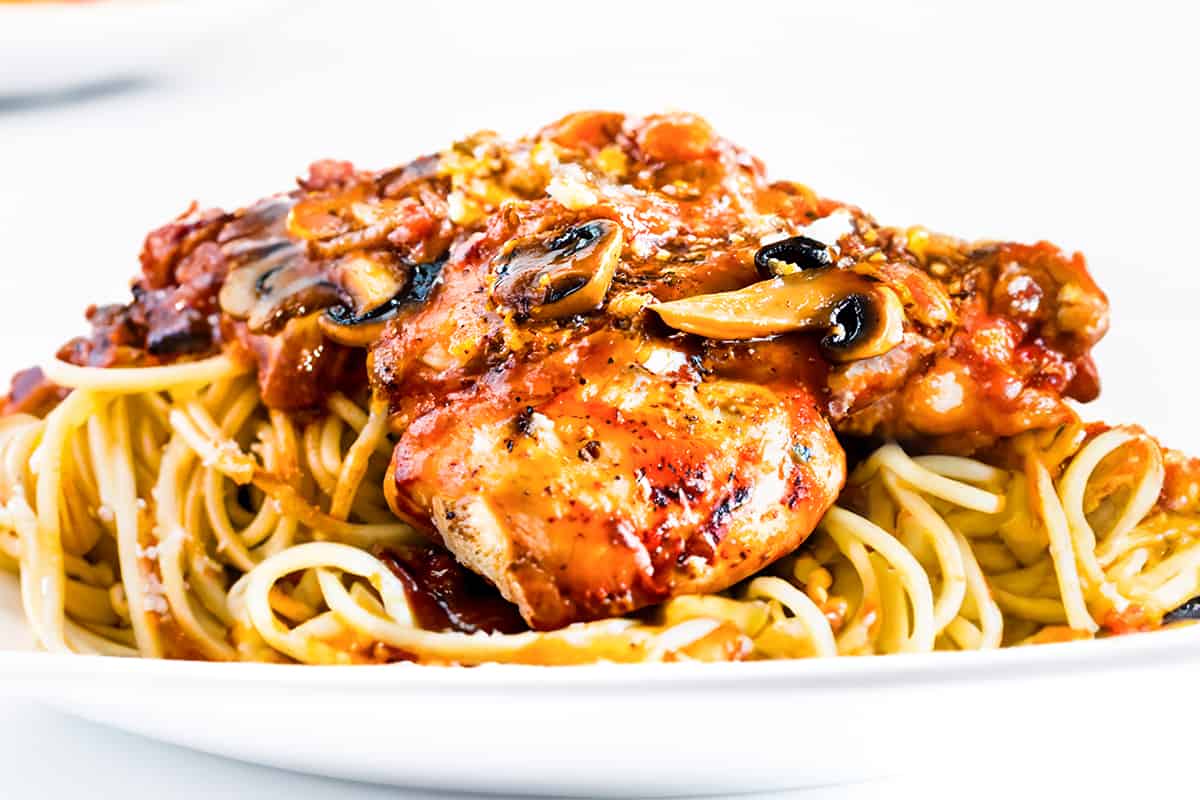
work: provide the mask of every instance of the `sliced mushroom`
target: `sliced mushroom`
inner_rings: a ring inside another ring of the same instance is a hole
[[[849,295],[835,305],[829,317],[832,324],[827,335],[820,342],[826,355],[836,361],[850,361],[868,358],[888,352],[902,341],[904,313],[902,302],[890,288],[879,287],[871,294],[857,293]]]
[[[387,321],[395,317],[404,306],[424,302],[439,281],[444,260],[420,264],[397,264],[388,266],[388,277],[377,272],[380,266],[377,262],[371,266],[356,264],[350,272],[341,272],[339,279],[347,293],[356,298],[353,304],[339,304],[328,309],[319,319],[320,330],[331,340],[348,346],[365,347],[378,339]],[[402,281],[396,277],[403,274]]]
[[[615,221],[596,219],[549,235],[545,234],[514,241],[494,261],[496,279],[492,289],[492,298],[498,304],[535,319],[561,318],[594,310],[602,305],[618,263],[623,240],[622,229]]]
[[[828,246],[821,242],[806,236],[794,236],[761,247],[755,254],[755,264],[760,276],[765,279],[810,269],[818,269],[831,266],[832,258]]]
[[[339,303],[342,298],[337,288],[329,279],[322,265],[307,260],[303,244],[281,238],[258,240],[236,240],[226,247],[226,256],[232,256],[231,268],[219,295],[220,307],[232,317],[245,320],[253,333],[276,333],[291,317],[302,316]]]
[[[891,290],[853,271],[828,267],[788,274],[753,284],[740,290],[702,295],[648,306],[670,327],[709,338],[732,340],[768,337],[791,331],[820,329],[828,331],[821,343],[827,356],[838,361],[861,359],[887,352],[902,340],[904,313],[900,300]]]
[[[357,253],[338,260],[329,268],[330,275],[344,295],[343,302],[329,308],[319,321],[322,332],[336,342],[352,346],[365,346],[378,337],[386,320],[394,315],[397,299],[409,281],[410,268],[389,252]]]
[[[330,273],[334,281],[345,293],[349,301],[349,310],[355,317],[372,313],[391,300],[405,287],[409,279],[409,267],[392,254],[387,252],[373,253],[359,253],[340,259],[331,266]]]
[[[346,306],[335,306],[327,310],[319,319],[319,326],[322,333],[337,343],[353,347],[366,347],[379,338],[387,321],[395,316],[399,306],[398,300],[393,299],[377,309],[364,315],[352,315]]]

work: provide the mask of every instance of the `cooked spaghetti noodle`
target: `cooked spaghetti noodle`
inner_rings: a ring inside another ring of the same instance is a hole
[[[1164,614],[1200,592],[1200,520],[1156,508],[1164,477],[1162,454],[1154,441],[1135,429],[1114,428],[1090,437],[1079,424],[1022,436],[1006,443],[1016,470],[953,456],[909,456],[896,444],[885,445],[857,466],[841,498],[802,549],[725,593],[675,597],[647,614],[571,625],[558,631],[503,634],[445,632],[421,628],[403,584],[374,553],[377,547],[419,542],[421,538],[389,511],[382,491],[390,449],[384,404],[333,394],[322,415],[300,418],[266,408],[248,366],[227,356],[171,366],[121,369],[80,368],[56,362],[45,368],[49,379],[74,391],[44,418],[16,414],[0,421],[0,564],[19,573],[24,610],[41,644],[49,651],[332,664],[401,660],[462,664],[505,662],[548,664],[722,658],[789,658],[966,649],[1063,640],[1159,625]]]

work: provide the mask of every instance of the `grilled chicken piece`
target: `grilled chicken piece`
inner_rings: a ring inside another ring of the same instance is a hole
[[[551,629],[576,620],[621,614],[677,594],[710,591],[731,585],[798,547],[836,497],[845,476],[845,460],[831,429],[819,413],[813,391],[802,382],[758,384],[704,377],[677,345],[613,331],[597,331],[537,362],[514,367],[455,395],[408,427],[395,451],[393,504],[402,515],[420,525],[431,517],[444,543],[469,567],[492,580],[536,628]]]
[[[922,441],[933,449],[969,453],[1001,437],[1066,423],[1077,418],[1063,398],[1089,402],[1099,394],[1099,379],[1089,352],[1108,329],[1108,302],[1092,279],[1080,254],[1067,255],[1051,244],[969,243],[916,228],[903,231],[879,227],[855,210],[850,230],[834,245],[843,260],[862,265],[863,271],[895,288],[904,301],[908,320],[903,343],[887,353],[837,366],[828,377],[828,412],[840,433]]]
[[[790,182],[767,182],[763,165],[690,114],[628,117],[585,111],[514,143],[485,132],[394,170],[364,174],[345,162],[318,162],[296,190],[231,214],[193,211],[149,236],[133,304],[92,310],[95,334],[66,346],[60,355],[81,364],[158,363],[236,346],[258,360],[266,403],[285,408],[319,406],[328,391],[351,384],[365,347],[371,388],[389,398],[393,431],[400,436],[387,489],[393,508],[492,581],[539,627],[622,613],[682,592],[721,590],[799,545],[843,483],[844,459],[832,433],[913,438],[968,452],[1000,437],[1074,418],[1064,398],[1091,399],[1099,389],[1089,350],[1107,328],[1107,303],[1078,256],[1066,256],[1050,245],[970,244],[912,229],[883,228],[863,212]]]
[[[468,566],[491,579],[539,629],[625,613],[677,594],[722,590],[798,547],[836,497],[844,480],[844,457],[821,410],[825,363],[811,337],[787,336],[777,346],[790,352],[773,374],[715,374],[705,360],[702,340],[672,332],[646,307],[653,302],[736,289],[756,280],[756,241],[745,237],[747,210],[761,206],[793,216],[819,212],[802,191],[762,185],[755,164],[692,118],[665,117],[626,138],[620,117],[589,117],[565,123],[511,150],[487,138],[442,157],[463,194],[453,205],[486,210],[489,196],[503,197],[502,207],[478,218],[478,233],[457,241],[440,272],[441,285],[422,305],[397,314],[371,352],[373,382],[390,396],[399,441],[394,455],[389,499],[398,515],[430,530]],[[553,140],[607,135],[620,137],[628,149],[600,141],[580,146],[623,177],[600,178],[577,164],[537,167],[573,152]],[[644,170],[629,160],[637,146],[704,160]]]

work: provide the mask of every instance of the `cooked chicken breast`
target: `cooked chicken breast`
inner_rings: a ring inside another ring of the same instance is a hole
[[[828,413],[840,433],[920,441],[933,449],[968,453],[1001,437],[1062,424],[1077,418],[1063,398],[1089,402],[1099,394],[1099,378],[1089,352],[1108,328],[1108,301],[1089,275],[1082,255],[1064,253],[1052,244],[970,243],[918,229],[904,231],[882,228],[858,213],[850,230],[836,245],[841,258],[862,265],[865,272],[895,288],[905,302],[906,334],[898,347],[877,356],[838,365],[829,375]]]
[[[844,457],[809,388],[801,384],[764,385],[703,377],[680,348],[601,330],[543,360],[457,394],[407,427],[393,455],[394,506],[418,526],[430,519],[445,544],[469,567],[490,579],[536,628],[553,628],[575,620],[618,615],[681,593],[704,592],[729,586],[798,547],[837,495],[845,476]]]

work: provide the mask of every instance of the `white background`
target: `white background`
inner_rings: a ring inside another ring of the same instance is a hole
[[[704,114],[723,132],[766,160],[773,175],[801,180],[824,194],[855,201],[889,224],[917,223],[972,238],[1047,239],[1088,254],[1094,274],[1113,300],[1113,331],[1098,352],[1105,397],[1085,413],[1112,421],[1137,420],[1176,446],[1200,453],[1200,425],[1194,423],[1196,312],[1200,275],[1196,222],[1200,184],[1197,19],[1191,3],[922,3],[608,2],[583,4],[514,2],[366,3],[345,1],[294,3],[219,41],[180,49],[169,71],[116,92],[83,93],[59,102],[0,101],[0,373],[40,360],[84,324],[79,313],[88,302],[121,299],[144,233],[182,210],[190,200],[233,207],[288,185],[310,160],[332,155],[372,168],[395,164],[483,126],[518,135],[573,109],[603,107],[639,112],[679,107]],[[89,792],[99,797],[373,797],[391,793],[221,762],[71,721],[16,700],[0,701],[0,795],[15,798]],[[942,767],[895,783],[842,790],[826,796],[999,796],[1015,792],[1180,790],[1187,764],[1125,765],[1118,759],[1122,735],[1188,736],[1165,712],[1154,732],[1100,731],[1091,769],[1033,776],[997,757],[993,775]]]

